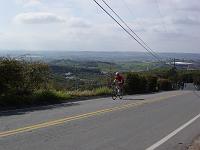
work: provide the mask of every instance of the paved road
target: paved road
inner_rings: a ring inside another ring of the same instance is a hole
[[[104,98],[78,102],[40,108],[34,108],[30,110],[20,110],[5,112],[0,112],[0,150],[144,150],[146,149],[151,150],[155,149],[162,150],[180,150],[185,149],[188,145],[200,132],[200,92],[194,91],[172,91],[153,94],[127,96],[122,100],[113,101],[109,98]]]

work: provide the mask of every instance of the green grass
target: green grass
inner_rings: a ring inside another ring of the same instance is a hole
[[[92,92],[94,91],[87,90],[81,91],[77,90],[75,91],[68,91],[67,93],[73,97],[73,98],[80,97],[85,97],[94,96],[96,95]]]
[[[78,97],[85,97],[98,96],[107,95],[111,94],[112,90],[106,87],[100,87],[102,88],[97,88],[92,90],[88,90],[80,91],[79,90],[73,91],[68,91],[67,93],[73,97],[75,98]]]
[[[86,97],[100,96],[107,95],[111,94],[112,90],[106,87],[102,87],[100,88],[99,88],[91,90],[77,91],[79,90],[73,91],[65,91],[47,90],[41,90],[35,91],[32,95],[24,96],[12,96],[14,95],[6,96],[0,96],[0,107],[23,107],[35,105],[42,105],[46,104],[59,103],[64,102],[68,100],[72,100],[77,98]]]
[[[94,90],[95,95],[99,96],[102,95],[110,95],[112,93],[112,89],[111,89],[107,87],[100,87],[102,88],[98,88]]]
[[[69,93],[63,91],[49,90],[39,90],[41,91],[37,91],[33,94],[33,98],[37,101],[40,102],[55,102],[64,101],[72,98],[72,96],[68,94]]]

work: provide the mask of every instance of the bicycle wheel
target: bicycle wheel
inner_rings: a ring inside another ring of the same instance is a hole
[[[121,89],[118,96],[119,96],[120,99],[123,99],[123,90]]]
[[[115,100],[116,100],[117,96],[117,92],[116,89],[113,89],[112,95],[112,99]]]

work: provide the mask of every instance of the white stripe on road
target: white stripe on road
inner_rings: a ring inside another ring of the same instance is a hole
[[[200,114],[199,114],[193,118],[189,121],[178,128],[162,139],[154,144],[145,150],[154,150],[160,146],[174,136],[182,130],[191,124],[199,118],[200,118]]]

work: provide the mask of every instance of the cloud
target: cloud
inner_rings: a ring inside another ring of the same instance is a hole
[[[17,15],[17,16],[13,19],[17,22],[25,24],[42,24],[57,23],[61,23],[65,22],[65,19],[57,15],[52,13],[42,12],[30,12],[28,13],[22,13]]]
[[[177,24],[188,25],[200,25],[200,18],[196,16],[183,16],[185,17],[178,18],[174,18],[172,19],[173,23]]]
[[[200,9],[200,5],[199,0],[194,0],[190,1],[186,0],[168,0],[166,1],[162,0],[164,1],[159,0],[159,4],[161,5],[162,9],[167,10],[168,13],[173,13],[175,12],[188,13],[186,14],[191,13],[199,13]]]
[[[50,24],[55,23],[59,24],[60,23],[64,23],[67,28],[68,26],[68,29],[83,28],[88,28],[92,27],[92,24],[88,21],[85,19],[68,15],[67,15],[64,17],[59,16],[53,13],[41,12],[31,12],[27,13],[22,13],[15,16],[14,20],[16,23],[27,24]]]
[[[88,22],[80,18],[73,17],[72,16],[68,22],[70,26],[70,27],[77,28],[87,28],[91,27],[91,24]]]
[[[16,3],[21,5],[21,4],[26,7],[28,7],[40,5],[42,4],[40,0],[16,0]]]

